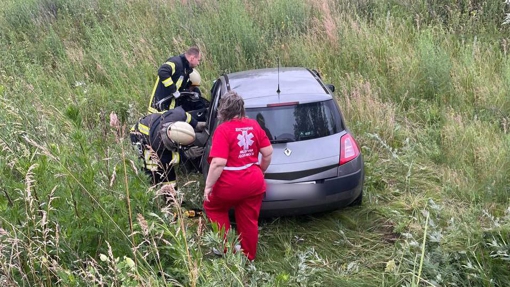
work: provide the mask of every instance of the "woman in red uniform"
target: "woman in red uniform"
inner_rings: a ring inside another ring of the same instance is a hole
[[[251,260],[255,259],[258,240],[258,219],[261,205],[266,186],[264,179],[264,174],[270,163],[273,149],[265,132],[256,121],[245,116],[244,101],[235,91],[229,91],[221,98],[218,112],[221,123],[214,132],[211,151],[209,155],[210,168],[206,181],[204,195],[204,208],[208,218],[226,233],[230,229],[229,210],[233,207],[235,211],[235,218],[243,252]],[[262,155],[260,163],[258,161],[260,152]]]

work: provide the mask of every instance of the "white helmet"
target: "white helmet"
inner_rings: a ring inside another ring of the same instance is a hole
[[[160,133],[163,143],[167,149],[174,151],[180,146],[185,146],[191,144],[195,139],[195,133],[193,127],[189,124],[185,122],[181,121],[172,122],[164,125],[162,128]]]
[[[195,133],[193,128],[189,123],[182,121],[176,121],[168,126],[167,130],[167,134],[170,139],[175,142],[181,145],[188,145],[192,143],[195,139]]]
[[[200,86],[201,82],[201,77],[199,73],[195,68],[192,73],[189,74],[189,80],[193,86]]]

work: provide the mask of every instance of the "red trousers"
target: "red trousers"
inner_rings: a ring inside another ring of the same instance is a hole
[[[209,196],[209,201],[204,201],[204,209],[211,222],[217,224],[220,230],[224,227],[225,235],[230,228],[229,210],[233,207],[235,211],[235,218],[237,226],[237,231],[239,235],[242,249],[249,260],[254,260],[256,256],[258,240],[258,219],[261,205],[264,193],[261,193],[247,197],[229,196],[222,196],[224,193],[213,191]]]

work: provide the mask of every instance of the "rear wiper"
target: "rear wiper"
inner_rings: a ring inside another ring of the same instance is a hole
[[[295,140],[291,138],[282,138],[280,139],[269,140],[271,141],[269,142],[273,144],[280,143],[294,142]]]

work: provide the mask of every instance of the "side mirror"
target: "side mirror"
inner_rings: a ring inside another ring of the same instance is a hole
[[[326,86],[331,92],[335,92],[335,86],[332,84],[326,84]]]

